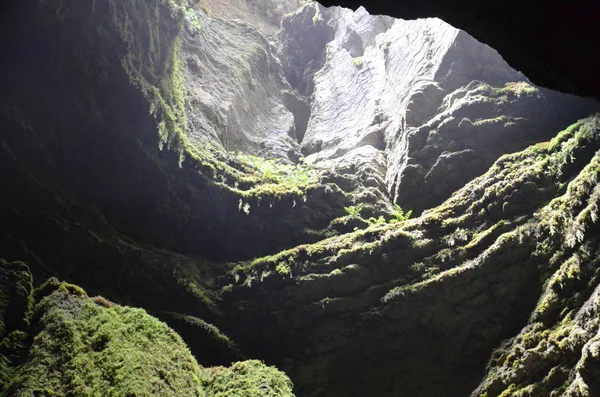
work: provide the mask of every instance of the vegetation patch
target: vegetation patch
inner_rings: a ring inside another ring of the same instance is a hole
[[[359,202],[358,204],[346,207],[343,208],[348,214],[349,216],[362,219],[369,225],[378,225],[393,224],[397,223],[402,222],[409,219],[412,214],[412,210],[405,212],[398,204],[394,205],[394,209],[392,212],[392,216],[390,219],[386,219],[383,215],[376,217],[371,217],[367,219],[362,218],[361,213],[365,204]]]
[[[355,57],[357,58],[353,58],[352,63],[353,61],[354,66],[358,69],[362,69],[363,65],[364,67],[364,62],[363,57]]]
[[[108,307],[101,306],[85,296],[70,293],[62,287],[40,301],[36,308],[36,316],[39,320],[35,327],[39,330],[30,349],[27,362],[16,371],[7,389],[8,395],[15,396],[41,395],[45,396],[58,395],[84,396],[91,395],[144,396],[156,395],[179,396],[202,396],[202,389],[198,377],[200,370],[196,362],[179,336],[163,323],[148,315],[144,310],[117,306]]]
[[[267,366],[261,362],[256,360],[251,360],[247,361],[234,363],[231,367],[218,367],[206,368],[202,370],[201,381],[202,385],[208,396],[221,397],[269,397],[273,396],[282,397],[293,397],[292,388],[293,385],[286,375],[275,368]]]

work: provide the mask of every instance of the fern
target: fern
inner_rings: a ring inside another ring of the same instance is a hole
[[[382,216],[377,217],[379,218],[371,217],[368,220],[369,225],[382,225],[387,223],[386,219]]]
[[[359,204],[347,207],[344,207],[344,209],[350,216],[359,217],[360,217],[360,212],[362,211],[363,207],[363,203],[359,203]]]
[[[403,209],[398,205],[394,205],[394,211],[392,212],[393,218],[390,222],[391,223],[397,223],[402,222],[409,219],[410,218],[412,214],[412,210],[409,210],[409,211],[405,213]]]

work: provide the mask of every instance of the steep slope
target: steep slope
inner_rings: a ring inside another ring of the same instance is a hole
[[[188,25],[189,38],[185,35],[183,50],[185,54],[184,80],[186,87],[186,113],[188,124],[186,134],[191,144],[201,147],[210,144],[222,150],[259,154],[266,157],[299,159],[299,153],[293,113],[285,107],[284,95],[294,96],[284,79],[278,59],[274,54],[275,44],[270,42],[253,26],[240,20],[210,18],[200,11],[192,11],[188,16],[193,22]]]
[[[0,287],[3,302],[8,298],[11,305],[0,308],[3,326],[0,332],[1,369],[0,396],[50,396],[59,395],[82,396],[152,396],[156,395],[209,397],[234,393],[240,397],[271,396],[292,397],[290,381],[284,374],[257,361],[237,362],[230,368],[217,367],[205,368],[200,367],[180,337],[165,324],[150,316],[143,310],[120,306],[100,296],[89,298],[81,287],[50,279],[34,292],[28,267],[20,262],[9,263],[0,260]]]
[[[507,395],[526,386],[540,395],[556,390],[556,396],[578,384],[593,389],[594,336],[598,326],[592,308],[597,282],[595,260],[597,246],[598,164],[600,153],[600,119],[596,116],[573,125],[549,142],[538,144],[518,153],[501,157],[488,172],[466,185],[442,205],[413,220],[396,225],[371,227],[366,230],[301,247],[239,266],[223,290],[228,312],[236,313],[230,334],[240,343],[280,364],[294,381],[301,396],[413,395],[426,396],[466,396],[475,388],[490,353],[504,339],[524,332],[514,341],[493,355],[487,380],[473,395]],[[572,333],[572,339],[564,339],[560,353],[553,346]],[[529,353],[519,344],[527,334]],[[551,380],[541,382],[547,374],[554,374]],[[253,320],[253,328],[240,326]]]

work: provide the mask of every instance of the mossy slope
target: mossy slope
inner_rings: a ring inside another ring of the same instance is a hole
[[[32,277],[27,266],[21,262],[10,263],[0,259],[0,390],[11,379],[14,367],[22,360],[27,340],[27,335],[24,331],[29,325],[34,302],[32,295],[33,288],[32,283]]]
[[[0,345],[1,372],[0,395],[5,396],[139,396],[253,396],[270,396],[293,397],[291,382],[283,373],[258,361],[237,362],[230,368],[219,367],[207,368],[200,367],[179,335],[167,326],[141,309],[120,306],[101,297],[89,298],[84,290],[77,286],[51,279],[34,292],[31,287],[31,275],[23,263],[11,264],[2,261],[0,269],[5,276],[0,280],[3,291],[12,287],[9,278],[24,279],[26,288],[18,292],[31,303],[36,299],[31,326],[27,321],[20,321],[18,333],[21,344],[7,351],[7,336]],[[5,320],[8,314],[19,314],[15,304],[9,311],[4,306],[0,312]],[[32,309],[30,304],[21,308],[20,317],[28,319]],[[23,286],[18,283],[13,283],[17,289]],[[14,360],[15,353],[19,353],[19,360]]]
[[[544,316],[570,312],[554,302],[558,299],[543,293],[546,283],[570,286],[582,304],[587,299],[577,280],[585,274],[595,275],[593,260],[596,247],[600,134],[600,120],[598,116],[574,124],[549,142],[533,146],[521,152],[501,157],[487,173],[471,182],[442,205],[416,218],[396,225],[378,226],[304,246],[236,267],[222,295],[235,317],[234,325],[261,318],[256,327],[231,329],[231,334],[238,342],[266,355],[275,362],[282,357],[294,357],[293,362],[282,368],[291,375],[300,392],[318,396],[347,395],[370,392],[381,395],[403,392],[425,396],[466,395],[476,388],[479,378],[477,374],[502,340],[519,333],[534,312],[539,296],[550,311]],[[589,256],[579,258],[582,276],[571,258],[579,250]],[[560,318],[550,317],[541,329],[547,329]],[[593,356],[591,351],[585,354],[588,364]],[[591,288],[597,285],[595,278],[590,278]],[[570,270],[560,268],[568,260]],[[531,379],[524,372],[523,381]]]
[[[15,396],[46,395],[101,396],[152,396],[157,395],[180,396],[203,396],[198,376],[200,368],[180,337],[164,324],[146,314],[143,310],[118,306],[106,307],[99,305],[89,298],[63,290],[57,290],[40,301],[36,307],[36,317],[40,317],[35,325],[36,333],[26,361],[16,372],[6,391],[6,395]]]

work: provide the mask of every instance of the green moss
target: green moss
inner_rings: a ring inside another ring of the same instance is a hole
[[[27,332],[29,327],[34,303],[33,294],[32,277],[28,267],[23,262],[14,262],[10,263],[0,259],[0,394],[14,375],[14,370],[22,361],[26,354],[29,336]]]
[[[535,94],[536,93],[540,93],[538,89],[530,84],[524,81],[518,82],[510,82],[505,84],[504,88],[499,90],[500,93],[507,93],[518,97]]]
[[[202,319],[188,315],[170,312],[165,314],[167,314],[173,318],[177,319],[195,327],[200,328],[207,332],[215,341],[228,347],[233,349],[235,346],[232,340],[227,336],[220,331],[217,327],[212,324],[208,323]]]
[[[61,283],[58,289],[63,292],[67,294],[71,294],[77,296],[87,297],[87,293],[80,287],[79,286],[62,282],[64,283]]]
[[[98,299],[87,297],[81,288],[67,283],[57,283],[53,280],[35,293],[42,299],[35,307],[35,336],[32,341],[25,332],[13,331],[0,345],[0,386],[4,386],[4,395],[17,396],[70,396],[74,397],[103,396],[127,397],[136,396],[240,396],[291,397],[292,384],[285,374],[272,367],[268,367],[257,361],[238,362],[231,367],[200,368],[181,338],[165,324],[141,310],[112,304],[98,303]],[[212,335],[215,342],[233,348],[232,342],[215,327],[196,317],[176,315],[179,319],[203,328]],[[15,350],[16,345],[21,350],[28,349],[27,361],[13,371],[10,352]]]
[[[282,397],[293,397],[292,388],[292,384],[285,374],[272,367],[267,366],[256,360],[240,362],[234,363],[230,368],[220,367],[207,368],[202,370],[201,382],[208,396],[213,397],[269,397],[273,396]]]
[[[489,228],[481,232],[474,235],[470,242],[464,247],[467,249],[474,249],[482,243],[487,242],[494,237],[498,235],[498,231],[504,227],[508,223],[504,220],[501,220]]]
[[[514,396],[518,389],[518,386],[515,384],[511,384],[508,388],[503,391],[498,397],[510,397]]]
[[[360,214],[363,209],[364,204],[362,203],[358,203],[358,204],[346,207],[344,207],[344,209],[350,216],[359,217],[360,217]]]
[[[530,84],[524,81],[517,82],[512,82],[506,83],[502,88],[493,87],[485,83],[480,85],[474,92],[479,94],[485,97],[495,97],[503,95],[507,95],[519,97],[531,95],[539,93],[538,89]]]
[[[184,103],[185,91],[182,72],[181,38],[185,14],[182,1],[170,0],[162,3],[110,0],[111,15],[115,26],[126,48],[122,56],[122,64],[130,79],[150,100],[150,113],[157,117],[161,144],[182,149],[185,145],[185,137],[186,121]]]
[[[74,295],[61,288],[42,300],[36,307],[39,333],[35,337],[29,352],[27,363],[17,370],[7,390],[10,396],[47,395],[49,389],[58,395],[83,396],[145,396],[160,395],[183,396],[202,396],[202,390],[199,379],[200,369],[180,337],[163,323],[148,315],[143,310],[116,306],[108,308],[96,304],[90,299],[80,295]]]
[[[28,267],[23,262],[6,262],[0,258],[0,314],[1,318],[0,325],[0,338],[2,338],[8,333],[15,330],[26,328],[29,324],[33,303],[33,294],[32,277]]]
[[[196,11],[192,9],[188,9],[186,12],[186,19],[189,24],[190,27],[194,34],[196,34],[202,30],[202,24],[199,16],[196,12]]]
[[[502,115],[494,118],[484,119],[480,119],[474,122],[473,125],[477,127],[480,126],[490,124],[495,124],[504,123],[508,121],[510,119],[506,116]]]
[[[280,274],[282,276],[287,276],[291,274],[291,268],[288,264],[284,263],[279,263],[275,268],[276,272]]]
[[[73,0],[59,0],[55,2],[44,2],[44,6],[52,9],[62,19],[80,19],[85,15],[84,25],[90,24],[91,28],[84,28],[84,33],[89,35],[89,43],[112,41],[111,49],[116,47],[124,70],[131,83],[141,91],[149,102],[149,112],[156,118],[160,149],[172,149],[179,155],[179,166],[196,170],[208,179],[213,188],[222,189],[224,194],[235,196],[251,206],[260,201],[270,203],[289,199],[293,202],[305,199],[308,191],[318,186],[317,173],[305,164],[293,165],[281,164],[276,161],[245,155],[237,156],[226,153],[209,145],[202,145],[191,141],[186,135],[187,119],[185,108],[186,89],[183,74],[183,34],[186,21],[193,31],[201,30],[204,14],[189,8],[190,4],[183,0],[172,0],[141,2],[134,0],[109,0],[108,15],[101,14],[91,3],[88,11],[85,5],[78,4],[77,11],[73,11]],[[206,9],[206,4],[202,1],[196,4],[196,8]],[[86,18],[91,14],[91,24]],[[99,40],[97,27],[102,35]],[[80,61],[87,62],[85,55]]]
[[[363,58],[362,56],[360,57],[353,58],[352,63],[353,61],[354,66],[358,69],[362,69],[362,68],[364,64]]]

